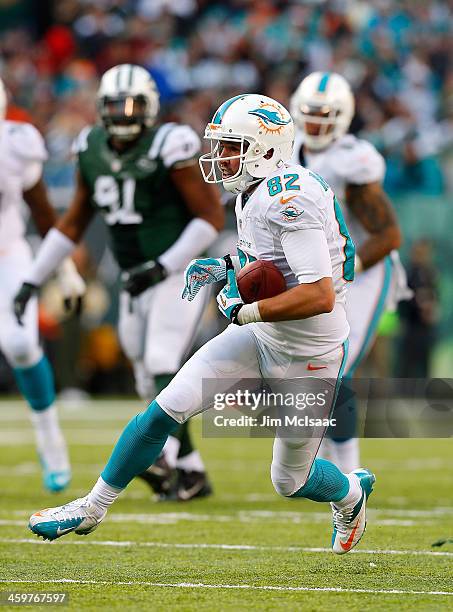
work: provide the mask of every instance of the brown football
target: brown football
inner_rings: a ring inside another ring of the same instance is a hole
[[[258,260],[244,266],[239,273],[237,277],[238,286],[241,296],[245,303],[252,303],[259,300],[276,296],[286,290],[286,283],[283,274],[271,261]]]

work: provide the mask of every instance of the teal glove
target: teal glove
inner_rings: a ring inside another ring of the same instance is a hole
[[[219,309],[232,323],[239,325],[238,318],[239,312],[244,304],[239,292],[234,269],[230,256],[225,256],[227,283],[217,296],[217,301]]]
[[[194,299],[201,288],[206,285],[219,281],[225,281],[227,277],[227,265],[224,258],[205,258],[203,259],[195,259],[190,262],[185,271],[185,286],[182,295],[182,299],[187,298],[190,302]]]

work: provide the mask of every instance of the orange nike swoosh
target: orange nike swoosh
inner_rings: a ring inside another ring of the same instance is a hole
[[[356,525],[350,535],[346,543],[344,544],[340,539],[340,544],[343,549],[343,550],[348,551],[351,547],[354,536],[359,524],[359,521],[357,521]]]
[[[295,195],[293,195],[286,198],[281,197],[280,199],[280,203],[283,205],[286,204],[294,198],[297,196]]]
[[[326,369],[328,367],[326,366],[315,366],[310,363],[307,366],[307,370],[310,371],[314,371],[322,369]]]

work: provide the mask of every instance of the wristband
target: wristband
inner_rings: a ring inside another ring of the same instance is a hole
[[[251,304],[244,304],[241,308],[238,314],[237,319],[239,324],[242,325],[255,322],[261,322],[263,321],[259,311],[258,302],[254,302]]]

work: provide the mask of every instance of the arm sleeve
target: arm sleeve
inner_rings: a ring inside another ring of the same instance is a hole
[[[283,232],[281,238],[283,250],[286,258],[291,269],[298,280],[299,284],[315,282],[325,277],[332,277],[332,266],[326,236],[324,231],[317,229]]]
[[[44,239],[28,273],[24,280],[34,285],[39,287],[75,248],[76,244],[56,228],[52,228],[47,234]]]
[[[160,156],[164,163],[165,167],[170,168],[178,165],[193,159],[200,153],[201,147],[200,139],[193,129],[186,125],[175,125],[169,132],[165,138],[160,152]]]
[[[174,273],[184,269],[192,258],[196,257],[210,246],[218,234],[217,230],[208,222],[200,218],[195,218],[190,221],[176,241],[170,248],[157,258],[168,272]]]

